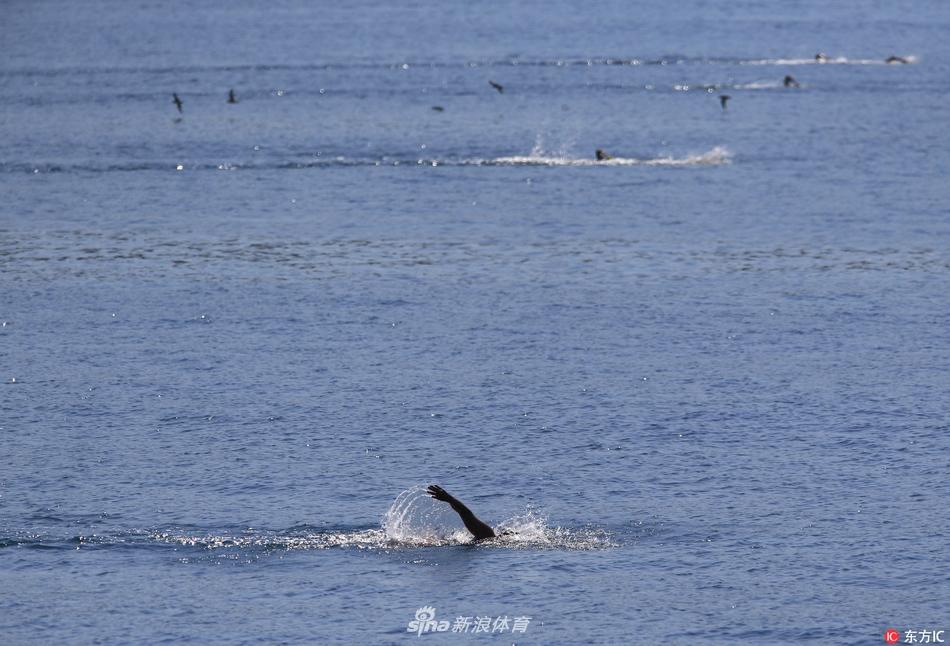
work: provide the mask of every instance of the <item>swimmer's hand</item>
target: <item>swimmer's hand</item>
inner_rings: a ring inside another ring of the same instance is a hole
[[[430,485],[427,489],[427,493],[434,499],[446,502],[450,502],[455,499],[449,494],[444,489],[437,485]]]
[[[466,528],[477,540],[482,540],[495,537],[495,534],[491,527],[476,517],[470,509],[439,486],[437,485],[430,485],[427,489],[427,493],[433,498],[440,501],[446,502],[458,513]]]

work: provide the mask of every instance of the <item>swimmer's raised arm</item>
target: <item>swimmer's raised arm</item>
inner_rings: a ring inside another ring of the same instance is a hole
[[[427,493],[436,500],[447,502],[460,517],[468,531],[473,534],[476,540],[481,540],[496,537],[495,532],[491,527],[476,517],[467,506],[437,485],[430,485],[427,490]]]

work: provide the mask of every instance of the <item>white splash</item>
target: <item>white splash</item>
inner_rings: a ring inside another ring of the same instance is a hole
[[[383,517],[382,527],[387,538],[399,544],[418,545],[434,545],[469,542],[472,537],[462,526],[459,519],[447,504],[437,502],[428,496],[425,486],[417,485],[399,494]]]
[[[437,545],[468,544],[473,542],[471,534],[461,526],[459,519],[447,504],[435,501],[426,494],[424,486],[418,485],[399,494],[384,517],[383,526],[387,536],[390,540],[403,545]],[[588,528],[577,530],[549,526],[545,517],[532,509],[528,509],[523,513],[509,518],[493,527],[498,537],[478,544],[483,547],[547,549],[595,549],[615,546],[608,533],[600,529]]]
[[[534,145],[529,153],[529,157],[536,158],[548,158],[546,157],[562,158],[567,156],[567,152],[574,142],[564,142],[557,148],[553,150],[549,149],[545,144],[545,139],[543,134],[537,134]]]

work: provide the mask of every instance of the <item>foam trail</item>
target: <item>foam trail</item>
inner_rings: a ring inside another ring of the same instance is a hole
[[[474,60],[439,60],[381,61],[315,62],[296,64],[197,65],[175,66],[137,66],[104,68],[77,66],[58,67],[53,69],[24,67],[5,70],[4,74],[12,76],[38,76],[47,77],[81,75],[162,74],[176,75],[223,72],[325,71],[356,70],[403,70],[411,68],[434,69],[467,69],[505,67],[537,67],[654,66],[681,65],[791,65],[814,64],[883,64],[885,56],[878,59],[850,59],[846,57],[829,58],[820,63],[813,58],[746,59],[742,58],[698,56],[636,57],[630,55],[613,57],[518,59],[514,58]],[[919,61],[917,56],[910,55],[902,57],[912,63]]]
[[[778,81],[758,81],[746,83],[735,84],[731,86],[734,89],[750,90],[771,89],[780,89],[784,88],[784,83],[780,80]]]
[[[820,60],[813,57],[809,58],[765,59],[755,59],[738,62],[742,65],[887,65],[885,58],[873,59],[859,58],[861,59],[852,59],[842,56],[840,57],[828,57]],[[905,56],[904,59],[911,64],[918,62],[917,56]]]
[[[688,166],[721,165],[730,163],[732,155],[725,147],[718,146],[704,153],[682,157],[630,158],[617,157],[611,160],[597,161],[592,158],[572,157],[565,152],[547,152],[537,143],[528,155],[518,156],[504,156],[490,159],[476,158],[437,159],[425,158],[383,159],[334,157],[296,162],[254,163],[229,162],[225,163],[194,163],[187,166],[166,162],[97,165],[93,164],[60,165],[23,162],[0,162],[0,172],[17,172],[33,174],[66,172],[99,173],[146,171],[153,172],[196,172],[214,171],[237,172],[244,170],[293,170],[350,167],[440,167],[528,165],[549,166],[624,166],[642,165],[653,166]]]
[[[160,531],[147,533],[148,538],[155,541],[208,550],[220,550],[235,549],[240,551],[275,550],[305,550],[339,548],[374,549],[382,549],[393,546],[383,530],[377,529],[327,531],[314,528],[303,528],[295,531],[289,530],[282,532],[251,531],[239,533],[224,533],[212,532],[204,534],[196,534],[178,531]]]
[[[256,559],[276,551],[340,549],[381,550],[408,549],[464,545],[495,549],[586,550],[614,547],[618,545],[606,531],[596,528],[572,528],[550,527],[543,516],[529,509],[496,525],[497,538],[476,543],[449,505],[434,500],[427,495],[423,485],[417,485],[399,494],[384,515],[381,528],[329,528],[310,525],[300,525],[282,530],[254,528],[204,529],[193,527],[173,527],[123,530],[89,535],[48,535],[26,532],[0,537],[0,548],[47,549],[141,549],[170,548],[181,552],[183,560],[206,559]]]
[[[429,497],[425,485],[417,485],[400,493],[383,516],[381,529],[327,531],[305,526],[279,532],[255,530],[232,534],[214,534],[195,535],[176,531],[151,532],[146,535],[152,540],[209,550],[283,550],[349,548],[382,550],[474,544],[473,538],[450,507]],[[498,538],[478,543],[479,547],[509,549],[554,549],[585,550],[609,548],[618,545],[605,530],[594,528],[573,529],[549,526],[546,519],[535,511],[529,509],[500,523],[494,528],[499,534]]]
[[[670,156],[651,158],[633,158],[615,157],[611,159],[601,161],[591,158],[575,158],[564,156],[553,156],[533,150],[530,155],[501,157],[481,163],[487,165],[526,165],[549,166],[686,166],[721,165],[731,163],[732,153],[724,147],[718,146],[704,153],[677,157]]]

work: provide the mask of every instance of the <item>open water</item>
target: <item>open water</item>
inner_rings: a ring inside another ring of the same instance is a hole
[[[942,0],[738,2],[226,2],[10,1],[0,6],[0,633],[3,644],[196,642],[209,643],[879,644],[885,630],[950,630],[948,451],[950,447],[950,129],[950,11]],[[420,491],[438,482],[511,537],[472,546],[451,510]],[[416,613],[435,617],[435,630],[413,630]],[[615,158],[594,162],[597,147]]]

